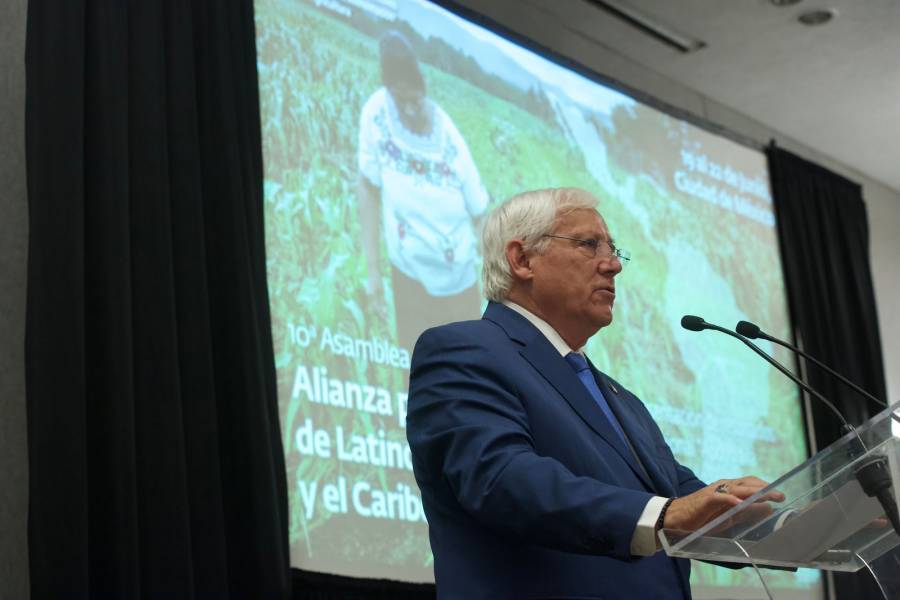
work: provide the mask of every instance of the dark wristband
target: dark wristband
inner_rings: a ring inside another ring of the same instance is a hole
[[[663,527],[665,516],[668,509],[675,499],[676,498],[669,498],[665,503],[662,508],[659,514],[655,527],[656,532],[660,531]]]

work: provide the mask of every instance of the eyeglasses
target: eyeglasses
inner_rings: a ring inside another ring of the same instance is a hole
[[[541,236],[543,237],[570,240],[578,243],[578,247],[583,249],[590,253],[592,258],[600,258],[606,260],[614,258],[618,259],[623,268],[628,265],[631,259],[631,253],[626,250],[618,248],[612,242],[604,240],[588,239],[582,239],[556,235],[548,235]]]

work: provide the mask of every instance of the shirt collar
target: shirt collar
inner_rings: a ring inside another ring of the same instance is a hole
[[[502,304],[506,306],[524,317],[541,332],[544,336],[559,353],[564,357],[573,351],[583,355],[583,348],[576,350],[571,349],[557,331],[548,323],[530,311],[518,304],[509,300],[503,300]]]

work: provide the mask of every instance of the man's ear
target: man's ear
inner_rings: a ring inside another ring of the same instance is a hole
[[[512,240],[507,243],[506,248],[506,254],[512,275],[515,280],[526,281],[533,278],[533,272],[531,262],[532,255],[526,251],[522,240]]]

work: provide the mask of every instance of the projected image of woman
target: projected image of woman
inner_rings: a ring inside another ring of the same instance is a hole
[[[358,192],[362,239],[368,270],[367,292],[377,311],[384,317],[384,294],[380,264],[380,233],[382,229],[391,266],[391,281],[398,328],[398,343],[410,350],[419,334],[432,325],[477,317],[480,313],[481,298],[477,288],[477,238],[475,220],[486,211],[489,199],[465,141],[447,113],[428,97],[424,78],[409,42],[400,33],[391,31],[380,39],[381,86],[366,102],[361,112],[358,157]]]

